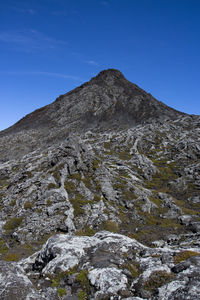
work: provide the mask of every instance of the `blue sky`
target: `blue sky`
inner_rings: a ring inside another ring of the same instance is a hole
[[[187,113],[200,114],[200,101],[199,90],[200,68],[200,0],[71,0],[0,0],[0,88],[1,92],[0,101],[0,130],[8,127],[28,113],[55,100],[56,97],[74,88],[94,76],[103,69],[112,68],[119,69],[128,79],[141,87],[158,99],[170,106]]]

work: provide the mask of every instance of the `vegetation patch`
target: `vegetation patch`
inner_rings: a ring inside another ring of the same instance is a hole
[[[4,260],[8,262],[11,261],[18,261],[19,259],[19,255],[16,253],[9,253],[11,254],[7,254],[4,258]]]
[[[186,251],[188,250],[177,253],[174,257],[174,263],[177,264],[190,258],[191,257],[196,256],[200,256],[200,253],[193,251]]]
[[[84,228],[77,231],[76,232],[75,234],[78,236],[93,236],[96,232],[88,225],[87,224]]]
[[[173,273],[168,273],[165,271],[154,271],[150,276],[148,279],[144,284],[144,289],[145,289],[151,292],[151,293],[156,291],[157,289],[163,285],[164,285],[171,281],[174,277]]]
[[[76,191],[76,187],[73,181],[69,181],[69,180],[65,182],[64,186],[68,194],[72,194]]]
[[[122,160],[130,160],[131,158],[131,154],[129,152],[123,151],[119,153],[119,158]]]
[[[57,185],[53,183],[49,183],[47,187],[48,191],[49,189],[53,189],[57,188]]]
[[[5,254],[6,254],[9,248],[7,246],[5,242],[1,237],[0,240],[0,254],[4,255]]]
[[[57,291],[59,296],[62,297],[66,295],[66,290],[63,288],[58,288]]]
[[[51,206],[52,203],[50,199],[47,199],[46,204],[47,206]]]
[[[10,206],[12,206],[12,207],[16,205],[16,200],[14,199],[10,202]]]
[[[80,290],[78,294],[78,299],[81,300],[87,300],[88,298],[87,294],[82,290]]]
[[[123,265],[122,266],[122,267],[120,268],[129,270],[129,273],[130,271],[132,277],[134,278],[139,276],[140,272],[139,273],[138,265],[136,265],[131,263],[127,263]]]
[[[3,227],[7,232],[8,233],[12,232],[15,229],[20,226],[21,223],[23,219],[23,217],[15,217],[11,218],[7,221]]]
[[[90,285],[88,277],[88,271],[84,269],[82,270],[78,273],[76,277],[76,281],[80,283],[82,290],[88,295],[90,291]]]
[[[101,229],[99,230],[104,230],[109,231],[115,233],[119,232],[119,228],[117,223],[116,223],[112,221],[108,220],[103,222],[102,222],[99,227]]]
[[[98,169],[99,165],[99,161],[98,160],[94,160],[93,163],[93,169],[94,171]]]
[[[70,179],[74,179],[80,181],[82,177],[80,173],[75,173],[71,175],[70,178]]]
[[[33,205],[30,201],[26,201],[28,202],[25,202],[24,207],[25,210],[31,209],[33,206]]]

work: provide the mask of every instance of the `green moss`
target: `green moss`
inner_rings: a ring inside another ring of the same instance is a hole
[[[112,221],[107,220],[100,224],[99,228],[102,230],[104,230],[116,233],[120,231],[119,230],[118,224]]]
[[[122,160],[130,160],[131,158],[131,154],[129,152],[123,151],[119,153],[119,158]]]
[[[82,290],[80,290],[78,294],[78,299],[81,300],[87,300],[88,298],[86,293]]]
[[[52,204],[51,200],[49,199],[47,199],[46,204],[47,206],[51,206]]]
[[[40,208],[36,210],[38,211],[36,212],[41,213],[42,211],[42,209]]]
[[[82,179],[83,182],[88,189],[92,188],[91,187],[91,182],[89,177],[86,177]]]
[[[76,273],[78,266],[76,265],[77,266],[73,266],[75,267],[67,271],[58,273],[55,277],[51,277],[51,276],[49,277],[51,281],[52,287],[56,287],[57,289],[60,288],[60,283],[63,278],[68,277],[68,276],[73,274]]]
[[[155,292],[158,288],[167,283],[171,281],[174,277],[175,276],[171,273],[167,273],[166,271],[154,271],[150,276],[146,282],[144,284],[144,289],[145,289],[151,292]]]
[[[159,207],[160,207],[160,206],[162,203],[162,201],[158,198],[150,196],[149,195],[149,200]]]
[[[165,192],[169,191],[169,182],[174,180],[178,177],[176,174],[176,169],[175,171],[173,166],[173,169],[170,165],[166,164],[163,166],[158,168],[159,170],[159,172],[158,172],[152,176],[152,180],[146,181],[146,188],[150,189],[154,189],[159,191],[161,192]]]
[[[126,269],[130,271],[131,275],[133,278],[138,277],[140,273],[138,268],[139,267],[131,263],[127,263],[121,266],[122,269]]]
[[[94,200],[93,198],[94,202],[98,202],[102,199],[101,198],[100,196],[95,194],[94,196]]]
[[[57,185],[53,183],[49,183],[47,187],[48,191],[49,189],[53,189],[57,188]]]
[[[76,191],[76,187],[74,183],[72,182],[74,181],[69,181],[68,179],[67,183],[66,181],[64,186],[68,194],[72,194]]]
[[[111,145],[110,142],[104,142],[104,148],[109,149],[110,149]]]
[[[89,225],[86,225],[84,228],[77,231],[76,232],[75,234],[78,236],[92,236],[96,233],[95,232]]]
[[[66,295],[66,290],[63,288],[58,288],[57,291],[59,296],[62,297]]]
[[[0,254],[4,255],[4,253],[5,255],[8,250],[9,249],[6,245],[5,241],[1,238],[0,239]]]
[[[71,175],[70,178],[70,179],[74,179],[80,181],[82,177],[80,173],[75,173]]]
[[[31,209],[33,206],[33,204],[29,201],[27,201],[26,203],[25,201],[24,208],[24,209],[28,210],[26,209]]]
[[[94,160],[93,163],[93,170],[94,170],[98,169],[99,165],[99,161],[98,160]]]
[[[84,210],[81,206],[87,203],[83,200],[83,199],[82,195],[78,193],[77,192],[75,198],[70,199],[71,204],[72,203],[74,210],[74,216],[76,217],[81,215],[84,214],[85,211]]]
[[[18,227],[21,223],[23,219],[23,217],[12,217],[14,218],[10,218],[5,224],[3,228],[8,232],[6,233],[9,233]]]
[[[92,200],[88,200],[84,199],[84,198],[80,193],[76,192],[75,193],[75,197],[70,199],[71,204],[72,203],[74,210],[74,214],[75,218],[77,216],[83,215],[85,212],[85,210],[81,207],[84,205],[88,204],[92,204],[93,202]]]
[[[60,172],[58,170],[54,170],[53,175],[57,183],[58,182],[60,181]]]
[[[16,205],[16,200],[14,199],[10,202],[10,206],[12,206],[12,207]]]
[[[7,254],[4,258],[4,260],[8,262],[11,261],[18,261],[19,259],[19,254],[15,253],[9,253],[11,254]]]
[[[185,251],[180,252],[175,255],[174,258],[174,263],[177,264],[181,262],[182,261],[184,261],[191,257],[196,256],[200,256],[200,253],[198,252],[185,250]]]
[[[82,290],[88,294],[89,294],[90,290],[90,285],[88,277],[88,271],[84,269],[82,270],[78,273],[76,277],[76,281],[80,283]]]

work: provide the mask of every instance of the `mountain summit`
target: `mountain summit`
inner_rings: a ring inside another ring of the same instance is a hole
[[[35,136],[39,142],[40,146],[46,146],[56,142],[64,140],[68,136],[75,133],[82,133],[91,130],[98,132],[127,129],[137,125],[158,120],[163,121],[166,119],[175,119],[184,114],[169,107],[154,98],[136,85],[127,80],[120,71],[113,69],[109,69],[101,72],[94,78],[71,91],[57,98],[53,103],[39,109],[26,116],[14,125],[0,133],[0,137],[6,138],[6,136],[15,135],[15,139],[17,135],[24,135],[29,136],[29,141],[18,154],[23,154],[33,149],[33,147],[37,148],[35,141]],[[21,149],[21,143],[17,146]],[[8,148],[7,154],[11,151]],[[28,146],[31,144],[31,148]]]

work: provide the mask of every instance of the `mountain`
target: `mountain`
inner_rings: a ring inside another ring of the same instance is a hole
[[[119,70],[110,69],[101,72],[88,82],[58,98],[52,103],[31,113],[9,128],[0,133],[0,282],[0,294],[2,299],[125,299],[133,300],[146,299],[198,299],[200,292],[199,278],[200,268],[200,117],[183,113],[170,108],[127,80]]]
[[[13,158],[20,157],[28,152],[38,148],[45,148],[53,143],[59,142],[64,140],[73,133],[84,133],[90,129],[94,132],[101,133],[112,130],[118,131],[123,129],[127,129],[137,125],[158,120],[162,122],[166,119],[175,119],[183,114],[171,108],[160,102],[134,84],[125,79],[121,72],[113,69],[100,72],[95,78],[68,93],[59,97],[51,104],[41,108],[26,116],[14,125],[0,133],[0,137],[4,137],[4,147],[0,151],[0,157]],[[14,136],[12,142],[18,150],[13,152],[13,148],[10,144],[10,135]],[[20,142],[26,137],[26,147]],[[5,145],[7,146],[6,152]]]

